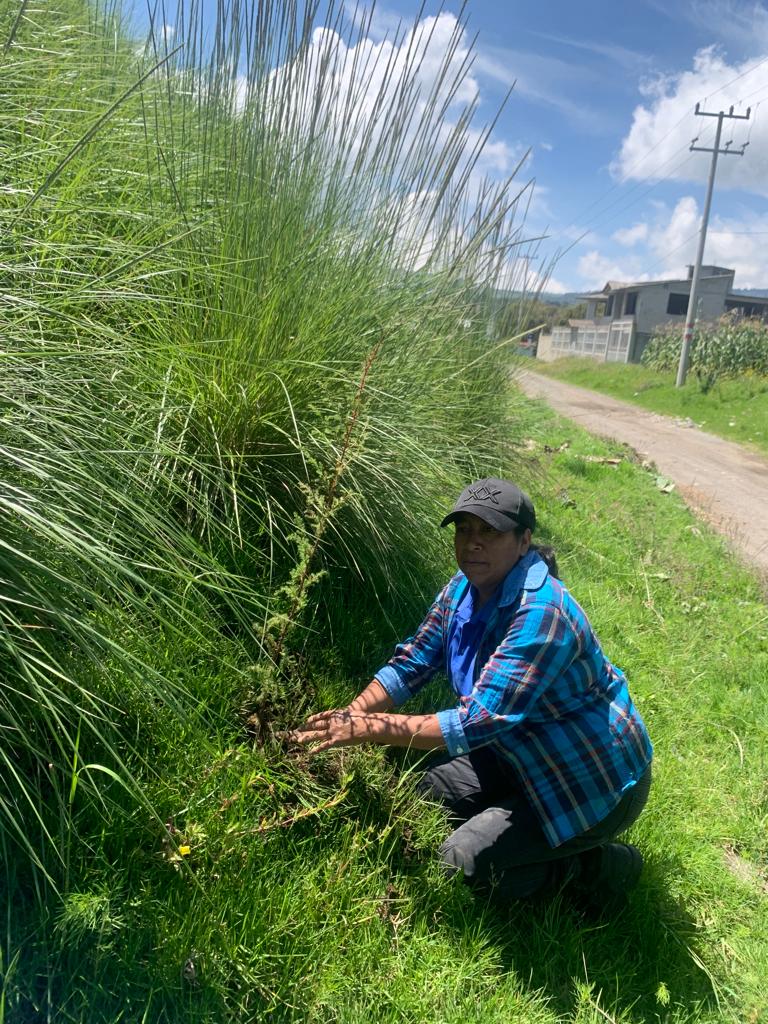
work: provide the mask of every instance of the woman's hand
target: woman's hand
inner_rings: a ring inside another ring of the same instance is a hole
[[[303,725],[287,734],[288,740],[304,745],[317,743],[310,752],[315,754],[334,747],[356,745],[370,740],[369,725],[366,716],[353,714],[348,708],[325,711],[310,717]]]
[[[299,728],[286,734],[287,740],[304,745],[315,744],[310,752],[314,754],[335,747],[357,745],[366,742],[425,750],[442,749],[445,745],[438,717],[434,715],[417,716],[382,713],[362,713],[348,707],[322,712],[312,716]]]

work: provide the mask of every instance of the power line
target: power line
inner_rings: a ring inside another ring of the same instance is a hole
[[[757,119],[759,108],[763,101],[761,100],[755,106],[747,137],[746,143],[747,147],[750,143],[753,129]]]
[[[700,233],[698,229],[687,237],[673,249],[669,250],[649,267],[649,271],[653,270],[657,267],[666,263],[670,257],[682,249]],[[751,235],[760,236],[768,235],[768,231],[741,231],[719,230],[712,230],[707,233],[714,236],[721,235],[730,235],[747,236]]]
[[[705,97],[705,102],[709,99],[751,73],[755,70],[768,62],[768,55],[750,68],[738,75],[727,83]]]
[[[622,211],[633,205],[669,178],[686,163],[692,158],[688,155],[666,174],[656,178],[659,171],[679,155],[681,150],[677,150],[657,168],[654,176],[655,180],[637,197],[629,203],[625,203],[626,198],[636,190],[644,185],[650,178],[641,179],[624,194],[611,203],[599,214],[584,223],[585,228],[603,217],[607,211],[622,202]]]
[[[580,244],[589,232],[591,225],[603,220],[607,212],[622,202],[621,214],[638,203],[657,187],[677,173],[690,159],[690,153],[664,175],[657,178],[658,173],[679,155],[686,148],[684,144],[674,151],[666,160],[628,190],[598,211],[582,225],[585,230],[559,253],[560,258]],[[587,206],[564,228],[559,232],[561,236],[578,222],[584,214],[603,202],[625,182],[615,183]],[[716,95],[750,74],[768,62],[767,56],[718,88],[710,96]],[[654,145],[656,150],[690,115],[687,111]],[[768,86],[762,85],[735,102],[739,106],[746,100],[767,90]],[[630,202],[626,202],[628,196],[650,179],[655,179],[652,184]],[[646,153],[633,163],[625,173],[628,176],[647,159],[650,153]],[[749,145],[756,118],[757,110],[764,100],[760,100],[755,108],[755,119],[751,122],[745,146]],[[654,267],[692,240],[688,238],[654,265]],[[708,127],[693,140],[696,142],[705,139]],[[736,234],[760,234],[760,232],[732,232]],[[712,232],[719,235],[728,232]],[[615,219],[615,214],[609,221]]]
[[[648,272],[652,271],[668,262],[669,258],[687,246],[699,233],[699,229],[698,229],[672,249],[667,251],[652,264],[648,267]],[[754,236],[764,236],[768,235],[768,231],[733,231],[729,229],[711,230],[707,233],[714,236],[721,235]]]
[[[764,235],[768,235],[768,231],[735,231],[725,229],[712,231],[709,234],[716,235],[729,235],[748,236],[753,235],[757,236]]]
[[[642,187],[648,179],[640,180],[626,193],[610,204],[603,210],[585,223],[583,233],[568,246],[561,254],[563,255],[582,242],[584,238],[589,232],[589,226],[596,221],[602,220],[606,213],[619,202],[623,203],[621,210],[608,219],[608,223],[624,213],[628,209],[634,206],[675,173],[686,163],[691,159],[689,154],[667,173],[656,180],[635,198],[625,203],[626,198],[637,189]],[[657,172],[678,155],[681,150],[676,150],[671,157],[657,168]]]
[[[685,149],[691,148],[684,144],[677,149],[649,175],[634,184],[629,190],[618,197],[597,213],[583,224],[584,230],[581,235],[562,251],[561,256],[582,242],[585,236],[589,233],[588,228],[597,221],[601,221],[607,212],[618,204],[623,203],[621,212],[635,205],[657,187],[670,178],[691,159],[690,153],[681,161],[665,174],[657,178],[657,174]],[[652,178],[657,179],[638,196],[629,202],[625,203],[626,198]],[[704,140],[711,129],[707,126],[694,141]],[[623,183],[616,183],[602,198],[606,197]],[[664,141],[671,132],[667,132],[659,142]],[[576,222],[572,221],[563,231],[567,230]],[[751,135],[753,124],[751,124],[747,144]],[[636,166],[645,158],[643,157],[632,166]],[[680,126],[685,117],[676,122]],[[615,215],[609,221],[615,219]],[[763,87],[756,92],[762,91]]]
[[[653,270],[657,267],[667,262],[669,258],[687,245],[691,241],[696,238],[699,232],[698,229],[694,232],[673,249],[668,251],[653,264],[650,266],[649,271]]]
[[[561,235],[575,225],[591,209],[602,202],[625,182],[621,181],[614,184],[579,212],[560,233]],[[716,95],[761,67],[768,63],[768,57],[765,57],[709,94],[708,98]],[[652,172],[646,174],[633,188],[641,187],[643,183],[655,178],[659,171],[685,149],[684,144]],[[657,149],[690,115],[687,111],[661,138],[655,141],[654,148]],[[592,217],[582,226],[586,227],[602,217],[603,213],[614,206],[629,194],[630,190]],[[652,154],[650,150],[634,162],[624,173],[624,181]],[[768,86],[762,85],[755,90],[736,100],[736,105],[740,105],[748,99],[764,91],[768,91]],[[656,181],[654,187],[670,177],[684,161],[669,173]],[[583,235],[568,247],[567,251],[580,242]],[[750,125],[748,140],[750,142],[754,121]],[[700,138],[705,137],[703,132]]]
[[[761,93],[768,91],[768,84],[764,84],[759,87],[738,100],[736,105],[740,105],[747,100],[750,100]]]
[[[568,230],[578,222],[588,211],[601,202],[624,183],[623,181],[617,181],[606,191],[600,195],[578,213],[572,220],[563,230],[563,232]],[[659,141],[659,144],[667,139],[683,122],[687,118],[691,116],[689,110],[680,119]],[[642,163],[647,159],[650,153],[646,153],[632,164],[627,174],[631,173]],[[652,171],[651,174],[645,175],[641,181],[648,180],[656,174]],[[683,150],[686,146],[683,146],[673,154],[673,157]]]
[[[583,224],[585,229],[603,218],[606,212],[618,204],[623,203],[622,212],[634,205],[665,181],[672,177],[681,167],[691,159],[689,153],[676,165],[667,174],[657,177],[658,173],[682,152],[689,148],[684,144],[677,149],[651,173],[634,184],[624,193],[606,206]],[[626,202],[627,197],[653,178],[657,179],[634,200]],[[560,253],[561,257],[581,242],[589,232],[586,230]],[[606,197],[624,182],[618,182],[600,198]],[[573,221],[558,233],[561,235],[576,223]],[[706,128],[697,139],[704,138],[710,128]],[[676,124],[681,124],[685,117]]]

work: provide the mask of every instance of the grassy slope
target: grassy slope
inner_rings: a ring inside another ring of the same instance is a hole
[[[0,553],[0,670],[13,681],[0,696],[0,828],[22,839],[30,859],[42,845],[62,888],[71,888],[67,858],[58,858],[53,836],[72,848],[73,779],[80,820],[86,785],[97,804],[107,773],[79,765],[95,761],[125,778],[124,747],[163,754],[170,707],[218,723],[267,707],[273,720],[312,691],[296,636],[286,659],[289,625],[334,629],[359,591],[377,589],[379,621],[397,614],[399,598],[434,577],[435,534],[427,525],[464,476],[494,462],[492,442],[475,458],[471,438],[508,435],[494,405],[505,370],[472,359],[488,353],[473,275],[497,236],[507,246],[513,217],[507,203],[460,231],[446,231],[432,250],[444,272],[404,275],[404,228],[420,237],[405,182],[412,175],[439,182],[464,152],[466,119],[458,119],[449,160],[416,129],[405,147],[398,107],[411,108],[418,84],[416,57],[392,85],[399,99],[364,145],[354,134],[354,119],[314,130],[292,114],[340,99],[306,54],[301,4],[286,0],[260,5],[260,19],[250,18],[251,4],[225,4],[223,34],[228,39],[202,95],[166,64],[137,89],[137,76],[158,56],[150,46],[142,59],[87,0],[59,0],[19,19],[16,0],[0,0],[0,41],[19,28],[0,71],[8,99],[0,118],[7,154],[0,275],[8,300],[0,304],[2,424],[0,498],[6,516]],[[232,55],[242,43],[232,23],[250,34],[254,91],[247,117],[233,117],[229,96]],[[457,182],[424,191],[433,225],[472,216]],[[232,649],[222,688],[198,693],[199,663]],[[279,97],[265,89],[277,54],[304,78],[284,74]],[[105,718],[92,714],[86,688],[111,704]],[[477,312],[474,347],[466,323]],[[444,446],[450,431],[467,442]]]
[[[61,1020],[221,1021],[226,1020],[505,1022],[605,1021],[759,1021],[768,1010],[768,901],[766,897],[766,710],[761,694],[768,676],[767,611],[756,582],[684,508],[677,496],[659,493],[651,477],[627,459],[617,467],[582,460],[610,448],[516,397],[538,453],[527,482],[535,497],[546,537],[557,545],[563,575],[588,612],[608,654],[627,671],[656,746],[655,784],[649,807],[631,834],[647,855],[647,869],[629,913],[618,921],[585,928],[563,902],[509,910],[476,902],[464,888],[440,880],[431,853],[444,829],[438,817],[416,804],[395,756],[361,749],[331,753],[313,764],[291,761],[278,751],[237,744],[234,732],[214,738],[165,729],[162,783],[154,782],[156,802],[190,852],[179,865],[156,824],[136,818],[134,832],[109,835],[95,828],[90,849],[76,851],[79,893],[70,893],[55,926],[27,936],[23,955],[6,978],[9,1020],[25,1020],[31,1003],[20,994],[37,990],[36,1005],[53,1004]],[[322,704],[349,697],[365,678],[350,680],[328,657],[318,685]],[[170,652],[180,666],[196,658],[202,688],[217,689],[216,655],[178,649]],[[380,654],[352,629],[334,640],[341,663],[357,647],[372,670]],[[4,966],[12,959],[33,919],[16,913],[1,944]],[[544,452],[567,441],[563,453]]]
[[[688,417],[705,430],[731,440],[746,444],[768,452],[768,380],[752,376],[720,381],[706,394],[701,391],[694,375],[690,376],[683,389],[676,389],[673,376],[638,365],[609,364],[597,363],[593,359],[559,359],[552,363],[537,361],[532,368],[537,372],[556,377],[579,386],[603,392],[653,411],[676,417]]]
[[[518,400],[514,410],[540,445],[572,441],[568,452],[542,457],[529,482],[569,579],[615,661],[627,669],[657,745],[657,786],[635,836],[650,856],[632,915],[617,923],[585,930],[561,904],[509,911],[478,905],[462,887],[441,882],[432,855],[445,825],[413,798],[400,758],[379,751],[337,751],[316,762],[245,742],[239,712],[259,655],[253,608],[266,576],[258,515],[305,452],[318,461],[316,487],[328,482],[365,354],[384,323],[387,343],[374,369],[339,523],[346,531],[313,594],[307,646],[296,652],[291,694],[312,692],[317,708],[349,698],[412,623],[401,618],[417,584],[430,587],[441,536],[431,525],[448,477],[470,472],[471,458],[445,469],[446,437],[484,438],[477,463],[511,473],[511,461],[491,467],[489,421],[498,421],[498,391],[485,367],[449,386],[465,357],[454,302],[426,306],[396,278],[396,288],[376,288],[375,261],[352,244],[346,273],[339,272],[333,222],[319,236],[312,228],[313,195],[311,166],[298,193],[293,157],[276,147],[276,181],[284,155],[293,193],[253,187],[256,197],[278,197],[245,224],[234,216],[215,259],[203,248],[207,233],[156,256],[153,246],[182,228],[175,189],[208,189],[218,163],[185,163],[171,190],[165,168],[173,147],[147,154],[138,94],[25,215],[24,231],[9,232],[11,285],[30,305],[6,312],[20,376],[2,441],[58,469],[41,492],[45,514],[22,524],[40,524],[41,588],[68,566],[68,543],[86,556],[103,533],[102,561],[77,567],[91,589],[71,605],[81,619],[60,644],[68,655],[103,614],[110,639],[159,676],[153,682],[111,646],[75,677],[116,703],[125,757],[158,813],[127,799],[113,778],[89,761],[115,764],[72,719],[68,743],[62,743],[60,708],[82,707],[81,690],[63,678],[47,731],[29,715],[27,761],[19,737],[21,714],[51,696],[53,671],[40,659],[26,605],[9,649],[36,666],[38,703],[3,688],[3,812],[25,824],[35,846],[35,815],[19,796],[27,763],[61,864],[59,900],[0,829],[4,875],[0,893],[0,1017],[12,1021],[362,1021],[538,1021],[758,1019],[765,1009],[764,796],[764,720],[756,694],[766,675],[764,606],[754,585],[707,535],[697,536],[689,514],[634,467],[584,463],[577,454],[607,449]],[[136,73],[97,47],[85,64],[70,26],[79,4],[61,0],[59,29],[2,65],[17,88],[14,176],[24,203],[106,104]],[[206,460],[214,449],[236,454],[247,551],[233,542],[230,476],[186,459],[183,438]],[[364,618],[348,570],[353,557],[390,594]],[[181,464],[179,489],[146,491],[145,450]],[[268,538],[293,552],[289,503]],[[169,600],[180,593],[181,610],[147,599],[161,566]],[[383,477],[392,506],[358,507],[355,495],[375,495]],[[114,374],[93,346],[116,358],[135,334],[147,349],[131,348]],[[175,500],[200,529],[185,533],[164,507]],[[108,575],[117,555],[149,576]],[[310,251],[289,223],[328,243]],[[233,580],[215,558],[231,559],[247,581]],[[197,710],[174,711],[175,687]],[[18,560],[19,587],[30,579],[29,562]],[[52,8],[40,4],[24,33]],[[61,362],[50,361],[52,338],[60,343]],[[17,7],[1,4],[5,29]],[[212,579],[209,593],[192,583]]]

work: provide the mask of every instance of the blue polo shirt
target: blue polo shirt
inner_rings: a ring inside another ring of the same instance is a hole
[[[479,608],[475,607],[479,595],[477,589],[467,581],[465,593],[460,599],[456,612],[449,626],[447,644],[447,674],[455,693],[459,696],[467,696],[472,692],[474,685],[474,668],[480,644],[486,628],[497,607],[502,588],[499,586],[491,597]]]

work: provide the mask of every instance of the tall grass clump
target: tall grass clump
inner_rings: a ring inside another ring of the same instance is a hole
[[[0,252],[0,424],[2,536],[0,543],[0,826],[8,901],[29,899],[47,963],[74,954],[68,937],[92,933],[103,956],[125,916],[111,907],[107,881],[116,860],[135,865],[137,849],[153,841],[182,872],[189,843],[169,814],[187,784],[242,736],[246,717],[274,766],[284,763],[271,731],[305,712],[314,700],[313,665],[333,663],[342,678],[360,670],[362,637],[375,644],[434,587],[443,565],[434,530],[438,510],[466,477],[514,464],[504,349],[487,343],[494,283],[524,291],[536,245],[521,228],[531,188],[514,177],[494,185],[481,178],[489,130],[475,128],[477,99],[461,22],[429,17],[378,46],[369,41],[370,12],[348,21],[341,6],[294,1],[224,4],[210,24],[201,4],[180,4],[172,27],[153,6],[141,41],[116,5],[59,0],[42,5],[0,0],[2,181]],[[55,997],[37,992],[32,970],[27,1010]],[[295,782],[309,802],[322,796],[309,778]],[[29,935],[10,928],[5,953]]]

